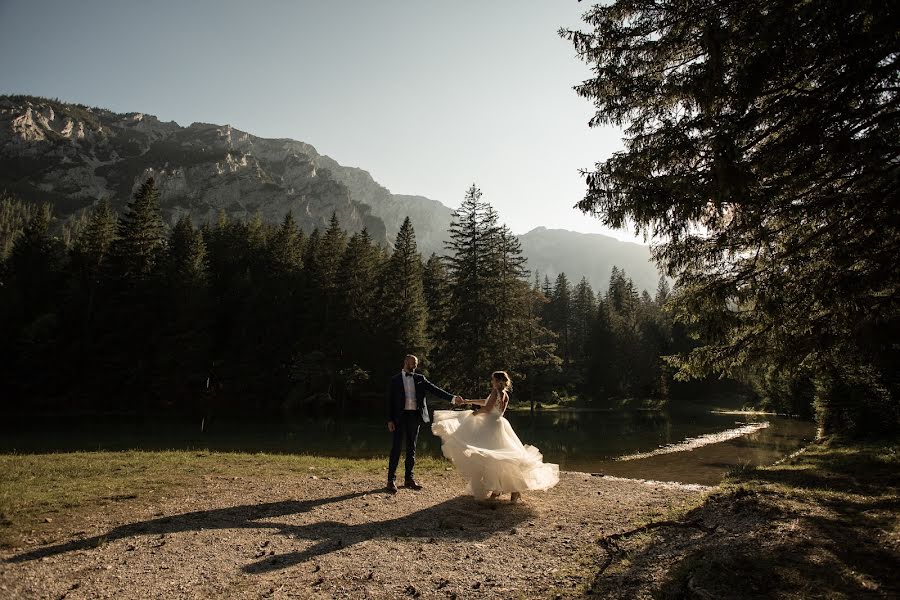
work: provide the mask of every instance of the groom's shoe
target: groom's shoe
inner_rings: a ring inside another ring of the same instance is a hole
[[[395,494],[398,492],[398,488],[394,480],[389,480],[387,483],[386,490],[388,493]]]
[[[414,490],[421,490],[422,486],[417,483],[413,478],[407,478],[404,483],[404,487],[410,488]]]

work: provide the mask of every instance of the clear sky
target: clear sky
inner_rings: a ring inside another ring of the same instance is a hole
[[[579,27],[587,5],[573,0],[354,0],[256,1],[0,0],[0,92],[45,96],[125,112],[145,112],[186,125],[196,121],[228,124],[262,137],[287,137],[305,141],[345,165],[364,168],[394,193],[424,195],[455,208],[473,181],[517,234],[539,226],[609,234],[636,242],[629,231],[609,232],[597,220],[572,209],[586,187],[578,172],[622,147],[620,131],[587,128],[594,107],[574,93],[572,86],[591,75],[587,66],[577,60],[570,44],[555,33],[561,27]]]

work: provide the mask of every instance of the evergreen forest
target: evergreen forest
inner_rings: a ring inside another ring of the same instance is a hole
[[[688,401],[733,388],[716,382],[676,382],[663,357],[693,347],[687,327],[673,321],[665,307],[673,293],[665,277],[654,294],[638,290],[623,270],[613,268],[607,289],[594,290],[584,278],[575,283],[564,272],[553,279],[527,271],[519,242],[474,185],[468,190],[448,232],[445,255],[420,256],[411,222],[406,219],[391,249],[375,244],[365,230],[349,235],[334,216],[325,230],[302,231],[288,213],[280,225],[225,218],[198,228],[186,217],[168,229],[161,218],[155,181],[148,179],[135,193],[124,214],[118,215],[102,200],[56,234],[51,209],[4,197],[0,211],[4,249],[0,295],[3,406],[5,412],[232,414],[271,416],[341,416],[352,410],[381,408],[386,380],[398,369],[406,352],[420,356],[420,367],[435,383],[468,397],[486,395],[489,373],[506,368],[516,381],[513,398],[530,406],[560,402],[603,407],[664,406],[671,401]]]

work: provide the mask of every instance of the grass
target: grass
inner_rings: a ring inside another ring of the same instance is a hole
[[[387,459],[349,459],[303,455],[193,451],[125,451],[121,452],[84,452],[45,454],[0,454],[0,546],[10,546],[24,534],[36,534],[108,504],[129,500],[149,501],[173,492],[184,493],[210,476],[233,478],[263,478],[314,473],[323,476],[333,476],[347,472],[381,474],[386,471]],[[442,459],[424,457],[417,459],[416,468],[425,471],[443,470],[450,464]]]
[[[624,542],[603,573],[596,573],[587,589],[601,597],[708,598],[811,598],[898,597],[897,571],[900,566],[900,440],[894,439],[861,443],[836,440],[815,444],[781,464],[758,468],[747,466],[733,469],[719,489],[700,504],[676,518],[682,523],[700,523],[704,529],[677,526],[661,528],[651,535],[638,534]]]

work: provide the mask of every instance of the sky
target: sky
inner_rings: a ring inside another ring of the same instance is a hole
[[[588,66],[578,60],[570,43],[556,35],[560,27],[585,29],[580,17],[589,5],[572,0],[397,0],[195,1],[186,2],[122,0],[0,0],[0,92],[39,95],[124,112],[144,112],[185,126],[196,121],[230,125],[261,137],[291,138],[307,142],[344,165],[361,167],[394,193],[424,195],[456,208],[473,182],[516,234],[541,226],[612,235],[623,240],[643,242],[629,231],[613,231],[573,207],[586,190],[578,169],[588,169],[622,148],[621,132],[613,128],[588,128],[593,104],[577,96],[572,87],[591,75]]]

